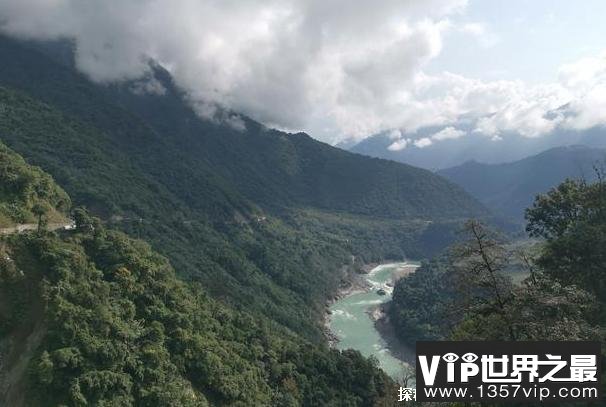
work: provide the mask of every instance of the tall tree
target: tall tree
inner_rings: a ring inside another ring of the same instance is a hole
[[[44,205],[40,203],[35,203],[32,208],[32,212],[37,218],[37,230],[39,234],[46,226],[46,220],[44,217],[47,211],[47,209]]]
[[[507,311],[507,307],[513,296],[511,279],[505,276],[504,271],[508,264],[508,258],[504,241],[493,231],[487,228],[480,222],[476,220],[470,220],[465,224],[463,232],[466,238],[460,243],[453,246],[451,255],[454,268],[455,280],[461,295],[460,300],[461,310],[484,313],[489,312],[494,312],[499,316],[507,330],[509,339],[515,340],[516,336],[512,321]]]
[[[598,181],[591,184],[581,181],[568,180],[545,194],[537,197],[532,208],[528,209],[526,215],[528,222],[527,230],[531,236],[545,238],[546,244],[536,263],[548,274],[565,284],[576,284],[596,295],[602,302],[606,301],[606,249],[606,186],[602,172],[598,171]]]

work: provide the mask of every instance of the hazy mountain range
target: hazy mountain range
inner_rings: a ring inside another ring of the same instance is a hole
[[[606,129],[598,127],[582,131],[564,130],[558,129],[550,134],[539,137],[526,137],[513,133],[494,138],[473,132],[471,126],[464,124],[460,124],[453,127],[431,128],[422,129],[413,135],[405,135],[401,136],[399,132],[395,133],[398,137],[409,138],[410,142],[397,144],[398,140],[392,131],[372,136],[357,143],[342,144],[341,146],[351,151],[375,157],[385,158],[433,170],[442,169],[459,165],[467,161],[473,160],[484,163],[492,164],[516,161],[555,147],[580,144],[598,148],[606,147]],[[426,145],[416,146],[414,142],[423,139],[430,140]],[[450,131],[450,138],[444,129],[455,129]],[[443,135],[441,139],[435,140],[436,135],[440,138],[439,133]]]
[[[564,147],[557,147],[517,161],[499,164],[488,164],[470,161],[458,166],[438,171],[439,174],[457,183],[498,214],[520,221],[522,220],[525,208],[529,207],[537,194],[544,193],[567,178],[576,179],[595,180],[596,174],[595,169],[603,169],[606,164],[606,149],[595,148],[578,145]]]

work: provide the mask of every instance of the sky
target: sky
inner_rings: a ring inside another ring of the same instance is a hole
[[[213,119],[221,107],[245,114],[267,125],[290,131],[306,131],[315,138],[332,143],[360,139],[387,131],[395,140],[390,149],[423,148],[442,141],[465,137],[472,133],[499,140],[514,132],[528,138],[547,137],[558,128],[581,130],[606,124],[606,27],[601,20],[606,13],[605,1],[517,0],[187,0],[0,0],[0,32],[14,37],[39,40],[68,39],[74,41],[77,68],[94,80],[102,83],[139,80],[139,91],[162,93],[161,85],[151,77],[150,60],[161,64],[169,70],[200,116]],[[420,140],[414,136],[417,130],[430,127],[440,129]]]
[[[452,32],[444,37],[444,44],[442,52],[431,64],[429,71],[434,72],[446,70],[467,76],[487,80],[506,79],[511,80],[520,79],[532,84],[557,81],[558,67],[565,64],[572,63],[582,58],[597,55],[606,48],[606,27],[603,23],[603,17],[606,13],[606,2],[598,0],[583,0],[579,1],[561,0],[477,0],[470,1],[464,13],[455,19],[462,24],[478,24],[477,29],[482,31],[474,43],[465,32]]]

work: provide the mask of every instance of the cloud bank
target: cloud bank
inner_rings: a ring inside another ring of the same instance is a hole
[[[398,129],[400,135],[394,139],[393,149],[400,149],[412,144],[422,148],[439,141],[466,136],[456,125],[462,118],[475,122],[474,130],[495,138],[511,130],[528,137],[539,137],[559,126],[580,129],[602,124],[606,121],[606,54],[561,67],[559,82],[531,87],[516,81],[480,81],[447,72],[429,75],[425,68],[441,51],[443,37],[452,31],[467,33],[488,46],[493,40],[482,23],[472,22],[457,24],[453,22],[465,9],[468,0],[385,0],[374,2],[307,0],[120,0],[0,0],[0,32],[26,39],[70,39],[74,41],[77,67],[94,81],[109,82],[149,78],[150,60],[160,63],[171,72],[176,82],[202,112],[217,105],[244,113],[268,125],[293,130],[322,130],[311,134],[332,142],[348,138],[359,139],[388,129]],[[449,126],[443,131],[420,140],[409,140],[403,135],[425,126]],[[163,91],[155,85],[142,82],[135,91]]]

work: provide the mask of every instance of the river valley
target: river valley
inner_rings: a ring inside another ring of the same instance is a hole
[[[397,356],[397,352],[392,351],[385,340],[375,326],[375,321],[381,305],[391,299],[394,280],[416,270],[418,263],[411,262],[381,264],[374,268],[364,277],[367,283],[367,289],[353,291],[333,303],[330,308],[329,328],[331,332],[338,340],[335,346],[339,349],[354,349],[359,351],[366,357],[374,356],[379,362],[381,368],[394,379],[400,378],[408,366],[406,362]]]

